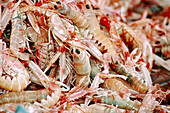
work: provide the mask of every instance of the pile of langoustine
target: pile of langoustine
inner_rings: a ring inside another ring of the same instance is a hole
[[[151,72],[160,72],[160,67],[170,71],[169,53],[170,35],[170,16],[168,12],[170,10],[170,6],[167,1],[150,0],[129,0],[125,1],[121,0],[117,0],[113,1],[109,0],[55,0],[39,0],[35,1],[29,0],[2,0],[1,19],[0,60],[0,86],[1,90],[0,101],[0,112],[15,112],[18,105],[27,112],[100,112],[140,112],[169,112],[168,101],[170,90],[162,88],[159,84],[152,84]]]

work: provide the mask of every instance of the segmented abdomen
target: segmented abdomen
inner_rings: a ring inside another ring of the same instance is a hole
[[[89,29],[89,32],[93,35],[92,40],[96,40],[94,41],[98,43],[97,47],[98,45],[98,48],[104,47],[104,50],[107,50],[103,52],[105,53],[109,53],[111,56],[114,62],[117,60],[118,54],[117,56],[116,51],[111,41],[108,37],[103,34],[101,30],[98,22],[96,18],[96,15],[92,12],[91,11],[88,15],[88,17],[89,25],[87,29]]]
[[[13,92],[8,92],[10,93],[0,95],[0,106],[1,104],[12,103],[17,103],[28,102],[32,102],[39,101],[40,103],[41,99],[45,99],[47,97],[48,93],[48,91],[46,90],[39,90],[37,91],[29,91]]]
[[[1,73],[0,82],[0,88],[11,91],[20,91],[26,88],[29,83],[29,74],[25,67],[23,65],[17,58],[13,57],[12,54],[7,51],[9,53],[5,54],[2,54],[2,58],[1,56],[0,60],[1,58],[3,62],[0,61],[0,66],[3,70],[1,71],[4,73]],[[11,55],[9,55],[10,53]]]
[[[56,9],[62,14],[66,15],[69,19],[73,21],[73,23],[79,27],[80,28],[87,28],[88,26],[89,25],[87,20],[85,16],[82,15],[84,14],[82,14],[78,11],[77,10],[74,6],[74,4],[67,4],[63,2],[59,1],[61,2],[56,4],[57,8]]]
[[[108,79],[106,80],[105,80],[104,84],[102,86],[111,90],[115,91],[120,95],[130,93],[128,88],[120,81],[116,79]]]
[[[128,84],[129,82],[132,88],[140,93],[147,93],[147,92],[149,88],[149,86],[144,80],[137,76],[133,76],[132,75],[128,76],[128,80],[127,78]]]
[[[48,65],[50,60],[54,54],[55,53],[51,50],[53,49],[50,49],[48,45],[45,46],[43,45],[38,47],[40,48],[36,50],[36,55],[38,56],[36,56],[38,60],[38,64],[43,71]]]
[[[134,49],[135,48],[139,48],[141,50],[143,49],[142,45],[143,46],[141,38],[138,37],[136,33],[137,32],[135,32],[129,27],[125,24],[120,22],[117,24],[120,25],[118,29],[119,36],[120,34],[122,38],[122,39],[129,47],[130,48]]]
[[[135,111],[139,110],[135,107],[134,107],[133,103],[128,102],[128,101],[121,98],[120,99],[116,98],[115,98],[112,96],[109,97],[101,98],[101,103],[112,105],[118,106],[118,108],[121,108],[131,110],[137,110]]]

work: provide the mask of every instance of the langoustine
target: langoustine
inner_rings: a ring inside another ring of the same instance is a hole
[[[116,79],[107,79],[106,81],[105,79],[104,85],[103,83],[102,87],[115,91],[117,91],[120,96],[123,97],[124,95],[128,95],[130,92],[128,88],[120,81],[119,81]]]
[[[77,14],[77,10],[73,7],[72,6],[67,4],[63,2],[60,2],[56,4],[56,7],[58,11],[62,14],[66,15],[69,18],[80,28],[84,31],[87,29],[93,36],[94,37],[90,40],[94,40],[97,44],[98,48],[102,48],[100,46],[104,47],[109,54],[111,55],[112,59],[115,62],[117,59],[116,51],[115,50],[111,43],[111,42],[101,31],[96,18],[95,14],[93,12],[92,8],[89,3],[86,6],[85,13],[87,16],[87,18],[83,16],[84,15],[78,12]],[[94,21],[92,22],[88,23],[90,22],[88,21]]]
[[[17,103],[32,102],[30,103],[36,102],[40,102],[40,105],[44,107],[51,107],[55,105],[58,101],[61,95],[61,91],[60,90],[56,91],[50,93],[49,91],[45,89],[46,90],[30,91],[14,92],[9,92],[11,93],[4,94],[0,96],[1,99],[0,104],[3,105],[1,104],[13,103]]]
[[[87,86],[89,84],[90,80],[89,76],[90,77],[91,68],[88,53],[87,55],[87,51],[81,49],[76,47],[73,47],[71,51],[73,58],[74,67],[76,72],[76,85],[83,86]]]
[[[101,92],[101,95],[99,91],[99,94],[96,96],[94,96],[94,101],[95,101],[111,105],[114,104],[112,105],[116,105],[120,108],[124,108],[125,109],[138,111],[139,107],[141,103],[138,101],[134,101],[128,100],[128,96],[126,99],[121,98],[118,94],[119,93],[113,92],[109,92],[109,91],[107,92],[106,90],[106,94]]]
[[[31,102],[40,101],[41,99],[45,99],[47,97],[48,93],[48,91],[46,90],[40,90],[38,91],[27,91],[15,92],[11,92],[6,94],[0,95],[1,99],[0,104],[3,105],[1,104],[12,103],[18,103],[27,102]]]
[[[28,46],[27,44],[28,38],[26,32],[26,24],[24,22],[25,18],[26,20],[26,15],[22,14],[19,10],[19,6],[14,12],[11,19],[12,25],[12,29],[10,39],[10,48],[13,54],[19,58],[23,60],[27,60],[28,62],[29,58],[29,54],[27,53],[25,53],[22,51],[27,50]]]
[[[0,87],[7,90],[12,91],[19,91],[26,88],[29,83],[29,76],[28,72],[23,65],[9,50],[9,49],[6,48],[6,44],[1,40],[0,41],[0,46],[1,50],[0,52],[1,56],[0,65],[1,63],[0,67],[1,71],[0,72],[1,77],[0,78]]]

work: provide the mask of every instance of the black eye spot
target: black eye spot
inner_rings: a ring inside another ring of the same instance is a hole
[[[154,43],[159,44],[160,44],[160,41],[157,41]]]
[[[166,24],[167,25],[169,25],[168,21]]]
[[[73,60],[73,56],[69,56],[71,60],[72,62]]]
[[[77,48],[75,52],[78,54],[80,54],[80,52]]]
[[[45,17],[45,21],[46,20],[49,18]]]
[[[61,4],[61,2],[59,1],[55,2],[58,4]]]
[[[4,8],[2,5],[1,12],[3,12]]]
[[[94,101],[90,101],[89,105],[95,104],[95,102]]]
[[[146,94],[148,91],[147,89]]]
[[[54,5],[54,8],[57,9],[57,5]]]
[[[102,67],[101,69],[103,72],[104,68],[104,67]]]
[[[71,54],[73,54],[73,48],[71,51]]]
[[[144,83],[147,81],[143,80],[143,84]]]
[[[90,9],[90,7],[87,3],[86,8],[89,9]]]
[[[151,15],[147,15],[147,18],[152,18],[152,16]]]

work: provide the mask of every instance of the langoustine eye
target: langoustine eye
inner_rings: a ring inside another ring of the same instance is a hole
[[[78,54],[80,54],[80,50],[78,49],[77,49],[74,51]]]

